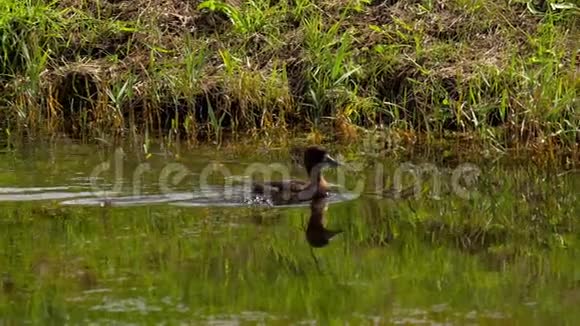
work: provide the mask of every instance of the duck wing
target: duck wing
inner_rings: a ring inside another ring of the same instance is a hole
[[[300,180],[287,180],[285,181],[272,181],[260,183],[254,183],[252,190],[255,193],[260,193],[260,194],[276,192],[289,192],[293,193],[295,192],[299,192],[303,190],[308,186],[308,182]]]

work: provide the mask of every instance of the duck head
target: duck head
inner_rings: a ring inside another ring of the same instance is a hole
[[[337,167],[341,165],[340,163],[330,156],[326,150],[318,146],[309,146],[304,152],[304,165],[309,175],[317,168],[319,172],[322,168],[329,167]]]

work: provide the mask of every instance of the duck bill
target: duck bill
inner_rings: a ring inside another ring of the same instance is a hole
[[[327,165],[331,167],[337,167],[342,165],[342,164],[330,156],[331,155],[326,154],[323,162]]]

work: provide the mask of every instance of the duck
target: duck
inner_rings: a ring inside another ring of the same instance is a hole
[[[343,232],[342,230],[330,230],[325,227],[325,212],[328,206],[326,198],[314,198],[310,204],[310,216],[307,228],[306,229],[306,238],[308,243],[314,248],[326,247],[334,236]]]
[[[316,198],[324,198],[328,196],[329,186],[322,174],[323,169],[329,167],[335,168],[342,165],[342,164],[329,155],[327,150],[319,146],[309,146],[304,150],[303,159],[304,166],[309,178],[308,180],[291,180],[271,181],[258,183],[254,183],[252,187],[252,193],[270,197],[274,204],[288,204],[309,201]]]

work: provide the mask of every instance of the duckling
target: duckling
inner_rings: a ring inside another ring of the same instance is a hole
[[[337,167],[342,164],[330,156],[326,150],[317,146],[309,146],[304,152],[303,160],[306,171],[309,176],[309,181],[297,180],[292,180],[272,181],[261,183],[253,183],[252,192],[257,194],[270,196],[274,204],[294,203],[299,202],[312,200],[314,198],[326,198],[329,188],[328,184],[322,175],[322,169],[326,167]]]

